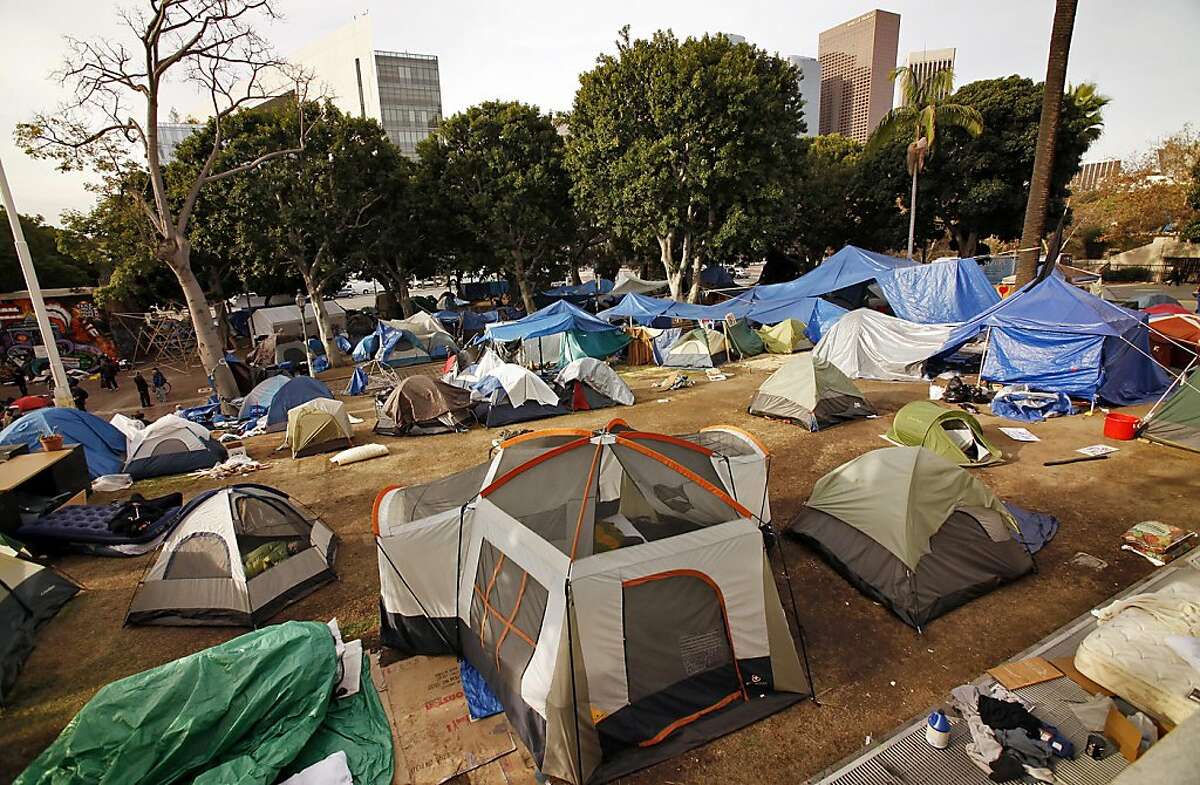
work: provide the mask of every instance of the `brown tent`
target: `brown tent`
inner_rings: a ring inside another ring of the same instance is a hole
[[[415,375],[403,379],[388,395],[376,398],[377,423],[374,429],[376,433],[395,436],[408,435],[426,435],[466,430],[470,420],[470,391],[421,375]]]

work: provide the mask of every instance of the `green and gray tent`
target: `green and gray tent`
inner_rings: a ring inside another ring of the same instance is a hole
[[[761,339],[767,352],[779,354],[788,354],[813,348],[813,344],[806,334],[806,326],[798,320],[792,318],[788,318],[774,325],[760,327],[757,332]]]
[[[1200,369],[1197,369],[1171,389],[1141,425],[1140,435],[1153,441],[1200,452]]]
[[[896,413],[892,426],[884,437],[896,445],[912,447],[924,447],[961,466],[982,466],[1003,460],[1003,453],[986,438],[977,419],[963,410],[945,408],[931,401],[914,401],[907,404]]]
[[[897,447],[871,451],[838,467],[817,482],[805,507],[790,526],[790,532],[814,546],[835,569],[867,596],[886,605],[905,622],[919,629],[932,619],[1034,569],[1032,557],[1020,541],[1017,520],[991,490],[965,470],[925,448]]]
[[[59,609],[79,591],[78,585],[49,568],[33,562],[18,544],[0,535],[0,706],[4,702],[24,662],[32,650],[37,630],[57,613]]]
[[[732,349],[741,358],[759,355],[765,352],[764,341],[743,319],[733,322],[725,322],[725,332]]]
[[[853,383],[834,364],[813,357],[812,353],[804,353],[787,362],[761,385],[748,408],[751,415],[790,420],[815,431],[846,421],[876,414],[875,410]]]

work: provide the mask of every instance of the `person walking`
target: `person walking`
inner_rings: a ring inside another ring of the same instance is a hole
[[[160,403],[165,402],[169,389],[167,379],[163,373],[158,367],[154,367],[151,381],[154,389],[155,396]]]
[[[140,371],[137,371],[132,379],[138,392],[141,406],[148,409],[151,405],[148,382]]]

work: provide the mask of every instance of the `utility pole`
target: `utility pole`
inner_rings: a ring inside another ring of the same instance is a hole
[[[0,160],[0,195],[8,215],[18,257],[50,368],[53,381],[53,394],[55,406],[69,408],[75,406],[65,369],[62,363],[43,299],[40,287],[3,166]]]

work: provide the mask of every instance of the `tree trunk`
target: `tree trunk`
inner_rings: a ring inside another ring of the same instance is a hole
[[[184,237],[177,237],[172,244],[166,246],[161,256],[176,276],[180,284],[196,336],[198,354],[206,373],[213,376],[217,394],[222,403],[223,412],[228,406],[228,402],[241,395],[231,374],[218,373],[217,368],[224,360],[219,337],[204,291],[190,265],[190,244]]]
[[[909,262],[913,261],[917,191],[918,171],[919,167],[914,165],[912,176],[911,195],[909,207],[910,216],[908,238],[907,255]]]
[[[653,280],[652,263],[648,260],[643,260],[640,264],[638,270],[638,277],[644,280]]]
[[[527,314],[533,313],[536,309],[533,298],[533,294],[530,288],[526,273],[523,255],[520,251],[513,252],[514,272],[524,307]]]
[[[1059,126],[1067,66],[1078,0],[1057,0],[1051,34],[1046,78],[1032,175],[1015,273],[1015,284],[1019,288],[1036,276],[1045,221],[1057,134]]]
[[[411,299],[408,282],[409,278],[407,272],[402,266],[398,266],[396,280],[396,292],[403,318],[407,319],[413,315],[415,309]]]
[[[582,284],[582,280],[580,275],[579,262],[577,258],[570,258],[570,280],[571,284],[577,286]]]
[[[224,290],[220,278],[219,272],[214,269],[210,271],[210,290],[213,295],[216,308],[216,320],[218,334],[223,350],[235,349],[229,327],[229,313]]]
[[[681,268],[685,270],[690,269],[691,277],[688,298],[688,303],[698,303],[701,295],[701,275],[702,255],[697,253],[693,250],[691,237],[689,233],[684,238],[681,262]]]
[[[972,258],[976,255],[978,246],[978,232],[974,230],[969,230],[957,225],[951,229],[958,252],[959,258]]]
[[[322,294],[310,268],[298,259],[295,266],[300,270],[305,286],[317,323],[319,339],[324,349],[331,368],[344,366],[348,364],[348,360],[344,357],[334,341],[334,332],[332,324],[325,309]],[[304,319],[303,312],[300,319]]]
[[[681,302],[682,294],[683,267],[676,264],[673,255],[673,234],[658,238],[660,249],[660,258],[668,283],[671,299]]]

